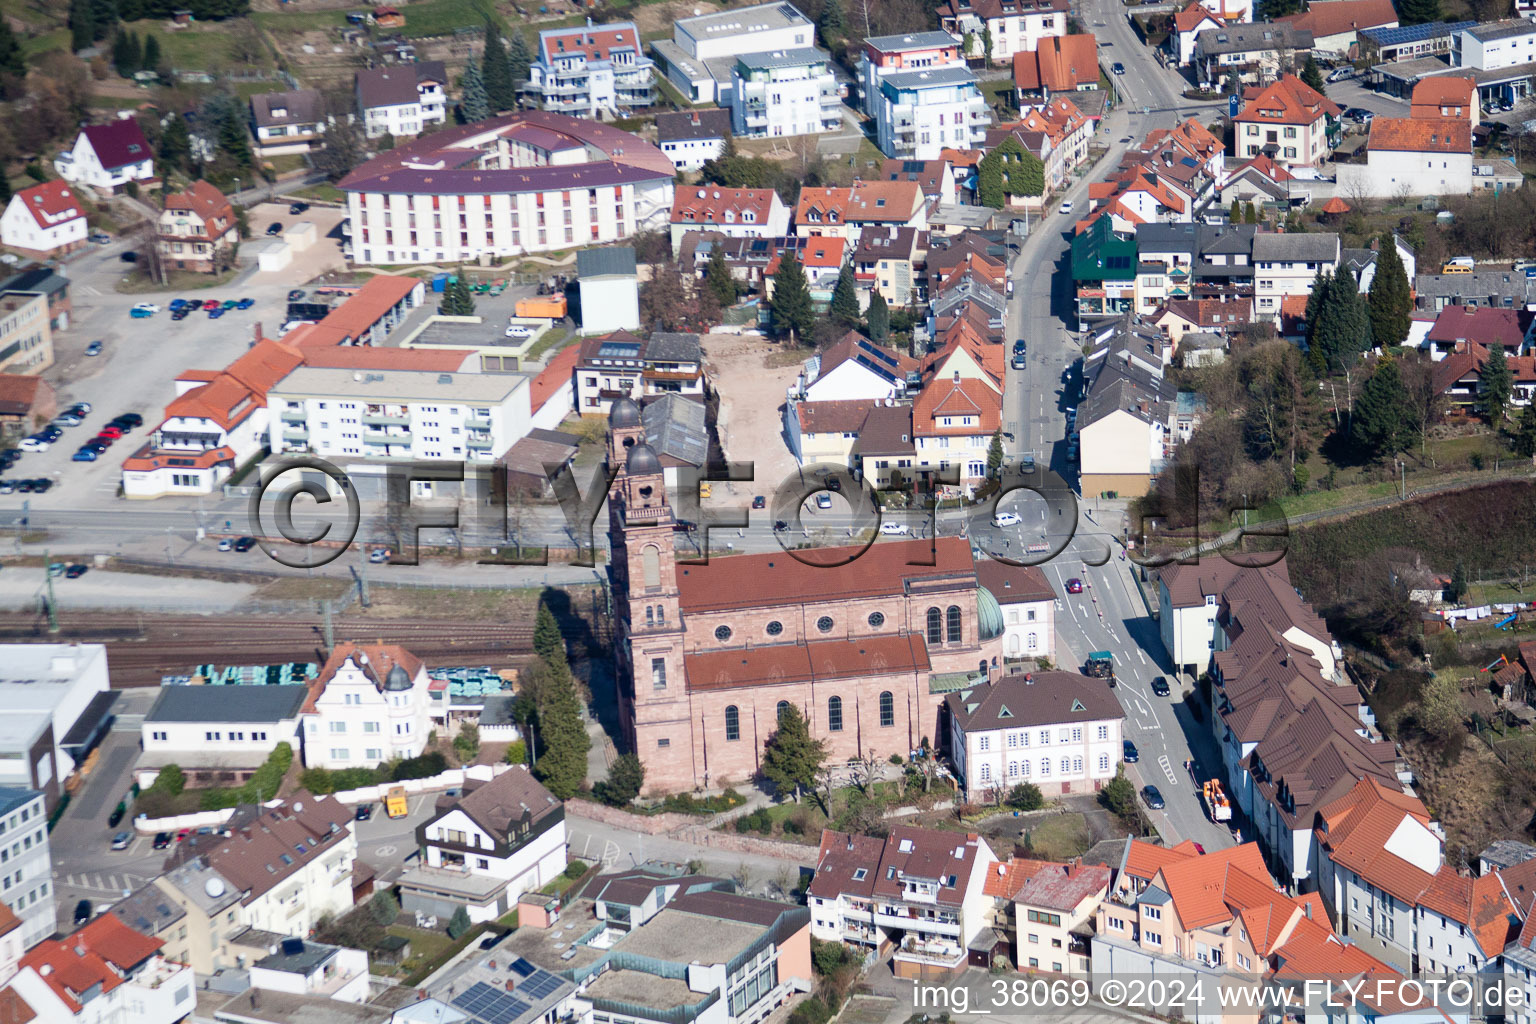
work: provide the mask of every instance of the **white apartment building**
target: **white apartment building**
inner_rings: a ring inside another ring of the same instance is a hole
[[[920,160],[937,159],[944,148],[975,149],[984,142],[991,119],[990,109],[977,84],[974,74],[961,63],[938,68],[887,74],[880,78],[877,116],[877,145],[886,156]]]
[[[106,646],[98,644],[0,644],[0,786],[40,791],[49,810],[56,804],[63,782],[103,733],[114,697],[110,690]],[[0,900],[10,900],[0,892]]]
[[[656,119],[659,146],[680,172],[698,170],[707,162],[718,157],[724,150],[725,140],[731,135],[731,116],[729,110],[711,109],[657,114]]]
[[[21,920],[20,928],[14,933],[23,949],[29,948],[52,934],[56,930],[55,900],[51,885],[52,867],[44,794],[39,791],[12,786],[0,786],[0,859],[4,873],[0,877],[0,900]]]
[[[466,781],[464,796],[417,828],[423,870],[408,872],[401,880],[403,908],[451,916],[454,904],[463,901],[472,921],[491,920],[515,908],[519,896],[555,880],[568,864],[564,803],[552,796],[523,765],[511,766],[487,782]],[[456,880],[446,877],[455,873],[465,877]],[[488,883],[477,891],[474,882]]]
[[[655,103],[654,62],[643,54],[637,28],[631,21],[594,26],[589,19],[586,26],[541,31],[538,50],[526,88],[545,110],[592,119],[621,116],[634,109],[649,107]]]
[[[15,192],[0,218],[0,243],[35,257],[45,258],[70,252],[84,245],[88,234],[87,219],[77,197],[65,181],[49,181]]]
[[[151,785],[162,768],[175,763],[185,774],[190,785],[228,785],[242,783],[262,765],[279,742],[289,742],[297,754],[300,744],[299,713],[309,691],[302,684],[164,686],[141,724],[141,754],[133,770],[141,789]]]
[[[1067,18],[1072,6],[1067,0],[949,0],[938,9],[941,28],[964,39],[968,56],[983,56],[986,40],[990,37],[991,49],[985,56],[992,62],[1010,61],[1015,53],[1035,50],[1042,39],[1067,34]]]
[[[1475,25],[1452,35],[1452,65],[1490,71],[1536,62],[1536,23],[1527,18],[1516,18]]]
[[[730,102],[733,134],[742,138],[784,137],[838,130],[842,122],[838,83],[830,68],[827,51],[812,47],[745,54],[737,58],[732,78],[733,88]]]
[[[1252,258],[1255,268],[1255,316],[1279,319],[1282,299],[1288,295],[1309,295],[1318,271],[1330,274],[1337,270],[1340,256],[1340,241],[1336,233],[1264,233],[1255,235]]]
[[[1370,126],[1366,165],[1342,164],[1338,166],[1338,181],[1342,194],[1381,197],[1435,195],[1442,196],[1470,194],[1473,184],[1473,162],[1471,124],[1464,120],[1384,117],[1374,119]]]
[[[1008,659],[1037,658],[1055,659],[1055,626],[1056,595],[1042,569],[1037,566],[1015,566],[993,559],[977,560],[978,581],[998,602],[1004,621],[1004,653]]]
[[[815,27],[798,9],[788,3],[770,3],[678,19],[674,24],[673,39],[653,42],[652,47],[670,81],[692,102],[727,105],[731,88],[731,70],[738,55],[815,46]]]
[[[1112,778],[1121,759],[1123,709],[1103,681],[1068,672],[1013,673],[984,684],[949,694],[945,701],[951,718],[950,755],[969,801],[982,801],[1025,781],[1035,784],[1046,794],[1096,791]]]
[[[431,729],[429,679],[422,661],[396,645],[341,643],[336,646],[311,688],[301,714],[304,725],[304,759],[306,766],[331,768],[372,767],[381,763],[421,755]]]
[[[447,76],[443,61],[425,61],[382,68],[358,71],[355,83],[356,102],[366,137],[372,139],[384,137],[415,137],[429,124],[444,123],[447,118],[446,84]]]
[[[358,370],[302,366],[292,371],[267,392],[270,447],[273,452],[311,452],[323,457],[361,460],[395,458],[480,463],[492,463],[531,429],[529,376],[521,374],[443,373],[415,370]]]
[[[54,167],[60,177],[76,185],[86,185],[111,195],[132,182],[151,182],[154,178],[153,151],[130,112],[124,111],[122,117],[107,124],[84,126],[73,146],[55,158]]]
[[[966,966],[968,945],[990,924],[993,899],[985,893],[985,878],[997,860],[986,842],[976,836],[898,825],[884,839],[824,829],[815,874],[807,891],[812,937],[877,949],[891,941],[897,945],[891,962],[896,976],[903,978],[962,970]]]
[[[368,956],[364,950],[318,943],[295,937],[283,940],[277,951],[251,964],[249,978],[251,987],[299,996],[318,996],[342,1002],[365,1003],[370,993]]]
[[[162,942],[133,931],[111,913],[103,914],[62,940],[47,940],[29,951],[20,961],[20,970],[0,993],[9,1020],[60,1024],[174,1024],[188,1018],[195,1007],[195,979],[192,967],[166,960],[160,953]]]
[[[542,111],[527,111],[443,130],[391,149],[358,167],[339,184],[348,195],[350,241],[345,252],[354,264],[454,263],[613,242],[666,223],[677,169],[665,153],[644,139],[598,122]]]

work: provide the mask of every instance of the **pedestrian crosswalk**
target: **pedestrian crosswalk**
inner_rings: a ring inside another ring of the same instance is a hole
[[[117,898],[141,886],[148,880],[147,876],[124,872],[112,873],[98,872],[76,874],[56,875],[55,884],[58,889],[89,896]]]

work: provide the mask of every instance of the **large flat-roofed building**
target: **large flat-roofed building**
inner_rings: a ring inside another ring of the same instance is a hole
[[[110,721],[111,707],[116,695],[110,689],[105,645],[97,644],[0,644],[0,785],[18,786],[41,791],[50,811],[58,799],[62,781],[98,740]]]
[[[732,80],[733,90],[731,98],[732,130],[737,137],[779,137],[833,131],[841,125],[842,109],[837,80],[832,72],[827,51],[814,47],[797,48],[745,54],[737,58]]]
[[[248,779],[280,742],[290,742],[297,753],[299,712],[309,690],[301,684],[221,686],[164,686],[141,724],[141,754],[134,768],[140,787],[151,785],[158,771],[170,763],[182,769],[190,786],[238,784]]]
[[[339,184],[348,195],[350,259],[356,264],[456,263],[612,242],[667,223],[676,168],[658,147],[616,127],[542,111],[530,111],[443,130],[388,151],[358,167]]]
[[[670,82],[692,102],[728,106],[732,87],[732,70],[739,55],[814,46],[816,30],[809,19],[789,3],[771,3],[678,19],[674,24],[673,39],[653,42],[652,47]]]

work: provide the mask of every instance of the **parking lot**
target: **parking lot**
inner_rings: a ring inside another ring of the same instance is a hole
[[[175,395],[173,380],[186,369],[221,370],[252,344],[259,324],[265,336],[274,336],[286,318],[286,292],[326,269],[342,268],[339,241],[326,236],[340,223],[341,211],[312,208],[299,218],[287,214],[287,205],[264,204],[251,212],[253,235],[264,238],[265,225],[277,220],[290,227],[301,219],[314,222],[320,238],[287,269],[266,274],[249,265],[229,285],[178,293],[186,299],[253,300],[249,309],[228,311],[216,320],[201,311],[174,322],[166,308],[178,292],[120,294],[114,286],[133,269],[119,258],[129,246],[121,241],[97,248],[68,265],[73,309],[68,330],[54,334],[55,364],[43,374],[58,390],[60,408],[83,399],[94,406],[81,426],[65,428],[63,436],[46,452],[25,454],[4,476],[13,479],[47,478],[55,484],[45,495],[0,495],[0,507],[79,507],[116,496],[123,457],[140,447],[160,421],[165,404]],[[97,462],[71,462],[74,452],[115,416],[130,412],[140,414],[144,423],[115,442]],[[162,307],[147,319],[133,319],[130,310],[143,301]],[[100,355],[86,356],[88,344],[102,342]]]

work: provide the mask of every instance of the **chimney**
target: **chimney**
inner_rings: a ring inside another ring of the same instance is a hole
[[[505,988],[507,992],[511,992],[515,990],[516,983],[514,979],[508,979],[505,983]]]
[[[258,321],[253,325],[253,345],[260,342],[263,336],[262,323]]]

